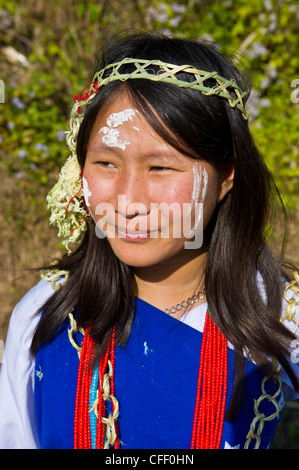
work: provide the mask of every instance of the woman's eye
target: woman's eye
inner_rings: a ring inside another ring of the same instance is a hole
[[[103,161],[98,161],[97,163],[101,166],[108,168],[113,168],[114,166],[115,165],[109,162]]]
[[[171,168],[167,167],[158,166],[154,166],[150,168],[152,169],[150,170],[156,171],[160,172],[159,171],[171,170]]]

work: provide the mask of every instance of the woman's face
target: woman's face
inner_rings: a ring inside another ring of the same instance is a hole
[[[181,153],[163,140],[149,125],[141,113],[137,111],[128,97],[124,94],[116,98],[99,117],[94,127],[88,144],[86,159],[83,172],[83,185],[85,201],[97,226],[97,234],[101,237],[106,236],[116,256],[127,265],[138,267],[152,266],[175,257],[190,259],[197,256],[202,244],[202,235],[218,203],[232,187],[233,169],[225,179],[208,163],[203,160],[194,160]]]

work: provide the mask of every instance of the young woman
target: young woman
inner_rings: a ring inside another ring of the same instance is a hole
[[[298,275],[292,283],[268,245],[265,232],[276,190],[274,183],[251,137],[245,103],[249,92],[248,81],[228,58],[206,43],[146,34],[126,37],[104,50],[92,82],[75,99],[67,140],[72,153],[48,199],[52,223],[56,223],[69,253],[43,274],[43,279],[21,301],[13,312],[7,338],[0,382],[0,446],[8,448],[120,448],[124,449],[243,448],[268,448],[273,438],[284,399],[298,397],[298,369],[296,331],[298,327]],[[72,251],[69,245],[77,240],[79,247]]]

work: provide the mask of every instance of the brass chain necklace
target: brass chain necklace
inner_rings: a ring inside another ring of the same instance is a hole
[[[163,312],[172,315],[188,307],[192,305],[198,301],[204,298],[206,293],[205,289],[202,289],[204,290],[198,292],[198,293],[193,295],[193,296],[188,298],[187,300],[183,300],[182,302],[175,305],[170,308],[166,308]]]

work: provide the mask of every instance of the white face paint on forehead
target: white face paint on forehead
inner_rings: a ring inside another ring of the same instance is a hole
[[[126,146],[130,145],[130,141],[120,140],[120,129],[117,128],[123,124],[123,123],[133,119],[138,111],[135,109],[129,108],[124,110],[117,113],[113,113],[108,117],[106,122],[108,126],[100,128],[99,132],[104,134],[102,141],[105,144],[110,147],[115,147],[120,149],[125,150]],[[138,128],[134,127],[134,129],[139,130]]]
[[[107,121],[107,125],[110,127],[117,127],[125,122],[129,121],[130,120],[132,121],[138,111],[135,109],[128,108],[120,112],[114,113],[113,113],[108,117]]]

